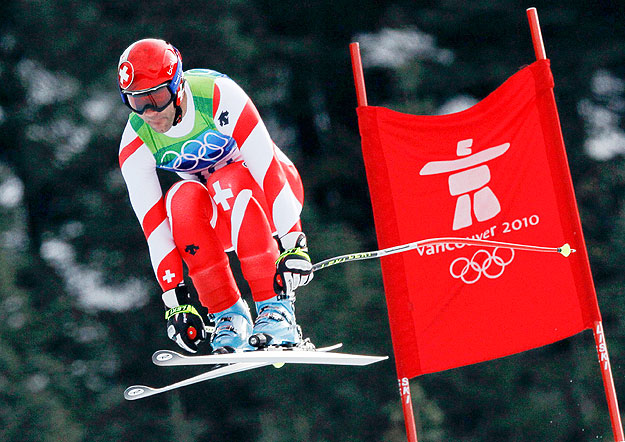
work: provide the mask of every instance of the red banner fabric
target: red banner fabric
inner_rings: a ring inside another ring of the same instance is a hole
[[[555,247],[568,243],[578,251],[567,258],[555,253],[540,253],[507,249],[453,244],[428,246],[382,258],[381,263],[394,349],[399,377],[412,377],[509,355],[554,342],[589,328],[600,318],[553,95],[553,81],[548,60],[541,60],[519,71],[481,102],[463,112],[439,116],[416,116],[399,113],[385,108],[366,106],[358,108],[363,153],[371,196],[379,247],[385,248],[433,237],[462,237]]]

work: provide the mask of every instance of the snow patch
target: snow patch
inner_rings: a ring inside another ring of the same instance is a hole
[[[585,142],[585,149],[589,156],[596,160],[603,161],[609,160],[616,156],[625,154],[625,133],[621,128],[623,121],[622,115],[625,111],[625,81],[613,75],[609,71],[601,69],[595,72],[590,84],[593,97],[581,100],[578,106],[578,112],[584,119],[588,135]]]
[[[377,33],[367,33],[357,34],[354,40],[359,43],[362,53],[363,67],[380,67],[397,68],[403,66],[414,59],[421,59],[432,60],[445,65],[450,65],[454,60],[453,51],[437,47],[435,38],[413,27],[400,29],[384,28]]]
[[[145,305],[148,298],[146,285],[137,279],[132,279],[114,286],[106,285],[103,281],[103,275],[101,271],[80,264],[75,261],[75,253],[73,247],[67,242],[56,238],[44,241],[41,247],[41,256],[62,275],[65,283],[69,290],[76,295],[81,306],[87,310],[125,311]]]

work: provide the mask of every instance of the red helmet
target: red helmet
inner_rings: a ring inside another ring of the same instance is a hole
[[[144,39],[131,44],[121,55],[118,66],[118,84],[123,102],[134,111],[141,114],[150,107],[160,112],[174,100],[176,107],[180,105],[183,80],[182,71],[182,59],[178,50],[169,43],[159,39]]]

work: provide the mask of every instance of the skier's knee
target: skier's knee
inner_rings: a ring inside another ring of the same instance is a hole
[[[165,198],[165,204],[167,215],[171,221],[177,214],[182,213],[188,214],[190,210],[199,209],[203,209],[207,207],[211,207],[210,197],[206,188],[199,182],[188,180],[184,180],[176,183],[167,191]]]

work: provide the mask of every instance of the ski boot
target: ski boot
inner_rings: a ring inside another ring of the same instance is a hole
[[[294,309],[295,296],[292,292],[290,295],[280,294],[267,300],[255,303],[258,314],[253,329],[252,334],[249,339],[249,343],[252,347],[263,348],[270,345],[291,347],[300,344],[302,337],[301,329],[296,323]]]
[[[215,325],[215,329],[211,337],[210,342],[213,354],[226,353],[232,353],[238,351],[250,350],[248,343],[248,339],[251,333],[252,327],[252,321],[248,305],[241,297],[237,302],[229,308],[217,313],[209,314],[210,319],[214,321]]]

